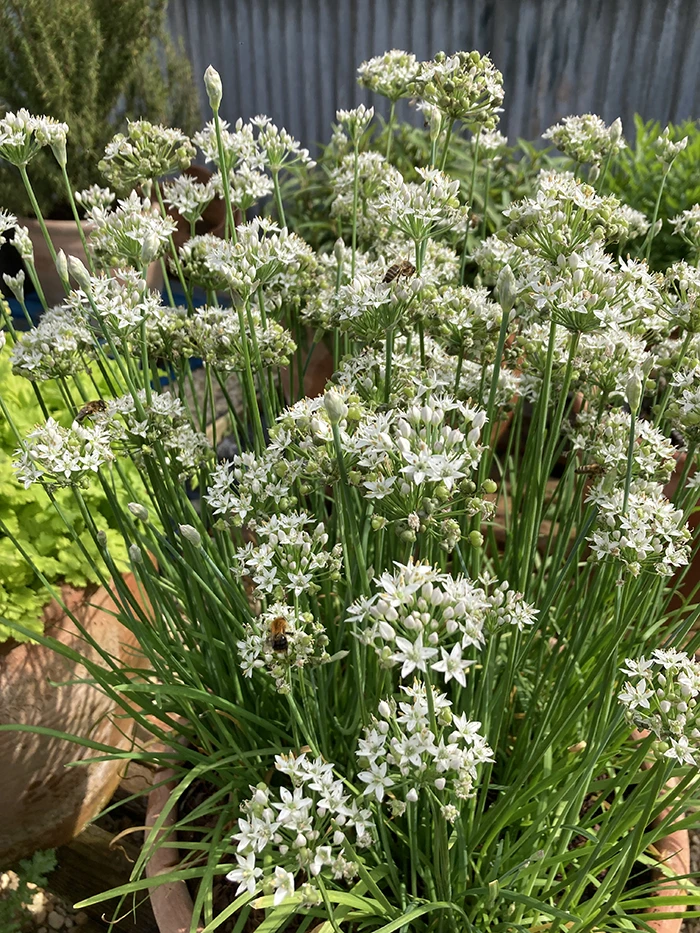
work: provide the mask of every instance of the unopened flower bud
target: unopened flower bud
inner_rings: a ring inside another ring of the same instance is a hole
[[[336,390],[330,389],[324,394],[324,406],[332,425],[336,425],[348,414],[348,407],[343,400],[342,396]]]
[[[3,280],[5,284],[12,292],[15,298],[21,303],[24,301],[24,290],[25,274],[23,270],[21,270],[14,276],[10,276],[6,273],[3,273]]]
[[[491,494],[495,493],[497,489],[497,485],[494,480],[489,478],[484,481],[482,485],[483,492],[487,494]]]
[[[444,789],[446,785],[446,779],[444,778],[437,778],[434,783],[435,783],[435,787],[440,791],[444,790]]]
[[[62,282],[67,283],[69,278],[68,271],[68,265],[65,253],[64,253],[63,249],[59,249],[56,256],[56,261],[55,263],[58,274],[62,281]]]
[[[386,719],[390,719],[392,714],[390,706],[388,702],[384,700],[381,700],[378,706],[378,711],[381,716]]]
[[[496,287],[496,294],[504,313],[508,314],[512,309],[515,303],[516,297],[516,285],[514,275],[510,267],[506,265],[502,269],[498,276]]]
[[[201,544],[201,535],[192,525],[186,524],[180,524],[179,529],[182,536],[186,540],[194,547],[199,547]]]
[[[216,69],[209,65],[204,74],[204,82],[209,101],[210,106],[213,111],[217,112],[220,106],[222,98],[222,83],[220,75]]]
[[[612,143],[616,143],[622,136],[623,129],[621,119],[618,117],[611,125],[609,131],[609,137]]]
[[[339,237],[335,242],[334,247],[334,255],[336,260],[338,264],[342,264],[344,253],[344,243],[343,239]]]
[[[156,258],[160,249],[160,242],[156,232],[150,232],[145,235],[142,243],[141,252],[141,257],[144,264],[149,264]]]
[[[142,563],[143,560],[141,548],[136,544],[131,544],[128,549],[130,558],[133,563]]]
[[[406,795],[406,803],[413,803],[417,802],[418,798],[418,793],[415,788],[411,788]]]
[[[59,133],[61,134],[55,134],[50,144],[52,152],[58,164],[61,168],[65,168],[67,164],[66,139],[65,134]]]
[[[135,518],[141,521],[148,521],[149,517],[149,513],[147,508],[141,504],[136,502],[131,502],[127,504],[129,510]]]
[[[626,386],[626,397],[631,410],[635,415],[638,410],[642,396],[643,382],[639,372],[635,371],[630,377]]]
[[[22,259],[26,262],[34,263],[34,250],[28,228],[24,226],[17,226],[12,243]]]
[[[593,184],[599,178],[600,174],[600,165],[596,163],[591,165],[588,174],[588,181]]]
[[[103,530],[98,530],[96,534],[96,540],[99,547],[104,548],[107,546],[107,533]]]
[[[437,108],[432,111],[430,119],[430,137],[431,143],[435,142],[439,137],[442,125],[442,116]]]
[[[85,292],[89,294],[91,290],[91,284],[89,272],[81,260],[74,256],[69,256],[67,262],[68,270],[71,276]]]

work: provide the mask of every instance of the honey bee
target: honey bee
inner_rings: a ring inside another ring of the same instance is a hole
[[[402,277],[408,278],[414,274],[416,270],[412,264],[406,260],[400,260],[388,268],[384,276],[382,281],[387,284]]]
[[[78,423],[82,423],[87,418],[99,413],[106,411],[107,406],[105,400],[99,399],[86,403],[77,414],[75,419]]]
[[[479,226],[481,222],[481,216],[475,212],[471,212],[469,215],[469,228],[472,230],[476,230]]]
[[[589,463],[576,468],[574,472],[577,474],[582,474],[592,476],[599,476],[605,473],[605,468],[602,464],[594,463]]]
[[[270,627],[270,641],[273,651],[281,653],[286,653],[288,649],[289,645],[286,634],[287,620],[281,616],[272,620]]]

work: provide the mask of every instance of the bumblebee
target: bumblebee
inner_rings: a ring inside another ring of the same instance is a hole
[[[388,284],[402,277],[408,278],[414,274],[416,270],[412,264],[406,260],[401,260],[388,268],[383,278],[382,282]]]
[[[105,412],[107,407],[106,401],[99,399],[86,403],[77,414],[75,419],[78,423],[82,423],[87,418],[99,413]]]
[[[281,616],[272,620],[270,627],[270,643],[273,651],[281,653],[287,653],[289,645],[286,634],[287,620]]]

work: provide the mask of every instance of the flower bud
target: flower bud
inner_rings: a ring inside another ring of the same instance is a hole
[[[516,297],[516,285],[514,275],[510,267],[505,265],[499,274],[496,285],[496,294],[504,313],[508,314],[512,309],[515,303]]]
[[[179,529],[182,536],[186,540],[194,547],[199,547],[201,544],[201,535],[192,525],[186,524],[180,524]]]
[[[482,487],[483,491],[487,494],[491,494],[495,493],[498,488],[496,482],[492,479],[488,478],[483,482]]]
[[[609,131],[609,137],[611,142],[615,143],[621,139],[623,130],[622,125],[621,119],[618,117],[611,125]]]
[[[58,164],[61,168],[65,168],[67,164],[66,139],[65,135],[62,133],[54,135],[50,145],[53,154]]]
[[[332,425],[336,425],[348,414],[348,407],[343,400],[342,396],[335,390],[331,389],[325,393],[323,402],[330,421]]]
[[[24,226],[16,226],[12,243],[23,261],[33,263],[34,259],[34,250],[28,228]]]
[[[160,242],[156,233],[154,232],[150,232],[146,234],[142,243],[141,252],[141,257],[144,264],[149,264],[156,258],[160,249]]]
[[[136,544],[131,544],[128,549],[130,558],[133,563],[143,563],[143,558],[141,548]]]
[[[469,542],[472,547],[479,548],[483,545],[484,539],[482,534],[478,530],[474,530],[470,532],[468,538]]]
[[[436,141],[439,137],[442,125],[442,117],[440,111],[435,108],[432,112],[430,119],[430,137],[431,143]]]
[[[380,715],[386,719],[391,719],[391,709],[388,703],[384,700],[381,700],[378,706],[378,711]]]
[[[69,279],[67,260],[63,249],[59,249],[57,254],[55,263],[58,274],[63,283],[67,283]]]
[[[96,540],[99,547],[104,548],[107,546],[107,533],[103,530],[98,530],[96,534]]]
[[[12,292],[15,298],[21,303],[24,301],[24,290],[25,274],[23,270],[21,270],[14,276],[10,276],[6,273],[3,273],[3,280],[5,284]]]
[[[418,798],[418,793],[416,788],[411,788],[406,795],[406,803],[413,803],[417,802]]]
[[[440,791],[444,790],[446,783],[446,778],[437,778],[434,783],[436,788]]]
[[[643,383],[639,373],[636,370],[630,377],[626,386],[626,397],[632,413],[636,414],[639,408],[640,402],[642,397]]]
[[[600,175],[600,164],[595,163],[591,165],[588,174],[588,180],[591,184],[596,182]]]
[[[89,272],[80,259],[74,256],[69,256],[67,262],[68,270],[70,275],[88,295],[91,291],[91,284]]]
[[[342,264],[344,253],[344,243],[343,239],[339,237],[335,242],[334,247],[334,255],[336,260],[338,264]]]
[[[140,503],[132,502],[128,503],[129,510],[135,518],[141,521],[148,521],[149,517],[148,509]]]
[[[221,78],[217,70],[210,64],[204,74],[204,82],[210,105],[212,111],[217,112],[220,106],[222,98],[222,83]]]

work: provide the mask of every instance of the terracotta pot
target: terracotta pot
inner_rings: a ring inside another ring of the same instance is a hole
[[[151,905],[160,933],[189,933],[193,916],[193,904],[187,885],[183,880],[153,888],[150,892]],[[658,841],[654,847],[660,863],[676,875],[687,874],[690,870],[690,850],[688,830],[678,830]],[[177,849],[171,846],[175,840],[174,834],[167,831],[177,822],[177,806],[169,811],[160,834],[172,844],[158,847],[147,861],[146,874],[151,878],[170,871],[180,863],[180,856]],[[175,772],[169,768],[162,768],[153,775],[154,788],[149,792],[145,825],[150,829],[155,823],[175,788]],[[680,933],[682,919],[661,919],[648,921],[649,926],[658,933]],[[659,894],[672,895],[685,893],[672,885],[659,870],[654,876],[660,881]],[[662,813],[658,819],[662,821],[666,814]],[[663,912],[665,908],[661,907],[654,912]],[[546,926],[535,929],[544,930]]]
[[[65,291],[37,220],[33,218],[20,218],[18,223],[27,227],[33,245],[36,270],[49,307],[59,304],[65,297]],[[71,220],[46,220],[46,226],[56,252],[62,249],[67,256],[75,256],[87,265],[87,258],[75,222]],[[160,291],[164,285],[160,264],[153,263],[148,267],[147,282],[150,288]],[[92,226],[86,221],[82,221],[82,228],[87,236]]]
[[[0,783],[0,864],[8,864],[39,849],[51,848],[71,841],[106,804],[118,785],[124,762],[117,760],[66,768],[68,762],[98,757],[99,753],[62,739],[30,733],[0,732],[0,759],[3,768]],[[48,681],[63,683],[89,677],[85,668],[39,644],[4,644],[5,653],[0,659],[0,723],[42,726],[123,749],[131,747],[130,735],[133,724],[127,718],[111,719],[116,711],[115,703],[89,684],[71,683],[57,688]],[[87,599],[85,591],[63,585],[61,592],[63,601],[92,638],[110,655],[133,666],[138,658],[131,633],[112,614],[118,609],[104,587],[96,589]],[[44,611],[46,633],[96,662],[99,654],[85,643],[74,623],[53,600]],[[125,578],[132,592],[137,592],[133,576]]]
[[[158,886],[150,890],[150,901],[156,922],[161,933],[189,933],[193,912],[193,904],[187,885],[183,880]],[[147,801],[145,824],[149,831],[154,825],[175,788],[175,771],[171,768],[161,768],[154,773],[153,780],[154,788],[150,791]],[[167,872],[179,864],[180,856],[176,848],[160,846],[153,853],[148,860],[146,867],[146,876],[152,878]],[[168,838],[171,843],[175,837],[169,830],[177,821],[177,807],[174,807],[167,816],[157,839]],[[165,746],[159,746],[159,751],[165,751]]]

